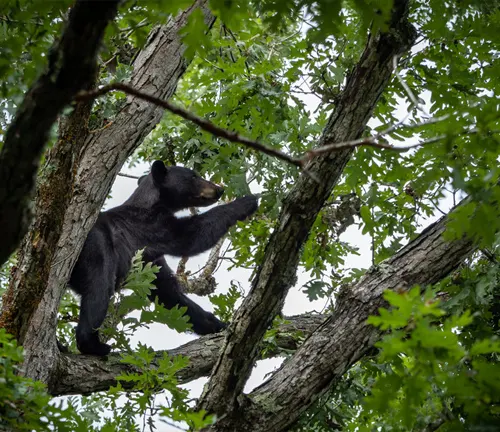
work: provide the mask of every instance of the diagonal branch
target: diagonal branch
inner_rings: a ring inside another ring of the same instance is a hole
[[[210,121],[191,112],[169,101],[141,91],[127,84],[115,82],[90,91],[81,91],[74,98],[78,101],[89,101],[113,91],[121,91],[161,107],[197,125],[203,130],[208,132],[215,136],[240,144],[298,167],[307,175],[316,181],[318,180],[314,174],[306,168],[308,161],[321,155],[358,147],[365,146],[402,153],[406,152],[412,149],[442,141],[451,135],[441,135],[410,145],[397,147],[380,141],[388,134],[403,127],[408,128],[424,127],[448,119],[449,115],[433,118],[424,122],[408,125],[401,121],[372,136],[345,141],[330,143],[326,141],[321,147],[306,151],[302,156],[294,157],[264,144],[258,141],[247,138],[235,132],[219,127]],[[478,133],[478,129],[466,129],[451,136],[455,136]],[[118,174],[125,176],[129,175]]]
[[[31,86],[6,133],[5,140],[0,155],[0,225],[4,234],[0,246],[0,265],[4,263],[18,246],[22,236],[26,233],[32,218],[30,199],[34,190],[35,178],[41,155],[47,141],[49,132],[62,109],[71,102],[75,94],[89,85],[93,80],[97,65],[96,55],[106,27],[116,14],[119,0],[95,3],[79,0],[70,11],[68,21],[61,38],[52,48],[48,56],[49,64],[45,73]]]
[[[121,353],[113,353],[108,356],[107,361],[97,357],[73,354],[62,355],[57,380],[51,388],[52,395],[56,396],[74,394],[87,394],[99,391],[104,391],[117,384],[116,377],[130,371],[130,367],[121,363]],[[217,359],[224,340],[224,334],[219,334],[203,336],[174,349],[166,351],[157,351],[152,364],[153,369],[158,366],[158,360],[163,358],[165,352],[172,356],[182,355],[188,357],[190,361],[187,367],[180,372],[177,377],[182,384],[209,375]],[[286,318],[289,323],[280,325],[275,341],[276,345],[280,348],[288,350],[296,350],[299,344],[295,336],[299,332],[306,338],[326,319],[326,315],[308,314]],[[134,387],[134,382],[122,382],[122,387],[127,390]],[[267,350],[268,355],[275,355]]]
[[[224,138],[232,142],[239,143],[253,149],[277,158],[299,167],[303,168],[304,162],[300,159],[294,158],[282,152],[255,141],[242,136],[235,132],[227,130],[218,126],[206,119],[198,116],[174,104],[167,100],[156,97],[144,92],[139,91],[131,86],[123,83],[112,83],[98,89],[90,91],[84,91],[75,96],[75,100],[80,101],[92,100],[111,91],[116,90],[126,93],[154,104],[182,117],[196,124],[206,131],[211,133],[216,136]]]
[[[266,248],[263,261],[252,284],[251,291],[236,314],[228,332],[221,354],[198,407],[230,420],[239,405],[238,399],[248,378],[258,354],[258,347],[266,330],[281,309],[288,290],[296,282],[296,271],[300,256],[300,251],[323,204],[329,197],[352,153],[353,147],[330,154],[321,155],[310,162],[307,167],[320,181],[317,185],[305,176],[300,177],[295,186],[284,201],[279,220]],[[319,143],[319,148],[329,142],[339,142],[353,140],[360,137],[382,92],[390,80],[393,67],[392,58],[406,51],[414,41],[415,29],[406,21],[408,0],[398,0],[395,5],[389,33],[373,35],[369,40],[361,57],[348,79],[334,111],[328,121]]]

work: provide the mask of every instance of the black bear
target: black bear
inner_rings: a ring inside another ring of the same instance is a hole
[[[101,213],[85,242],[70,279],[70,287],[81,296],[80,318],[76,331],[77,346],[82,353],[104,356],[110,352],[110,346],[99,341],[98,329],[105,318],[110,298],[120,287],[130,268],[132,258],[138,249],[146,248],[142,257],[148,262],[152,261],[162,267],[155,282],[156,288],[152,292],[152,298],[157,297],[160,303],[169,308],[175,305],[186,306],[194,331],[199,334],[216,333],[226,326],[212,314],[205,311],[183,294],[177,280],[163,258],[164,254],[187,257],[196,255],[211,248],[239,221],[246,219],[257,210],[257,198],[251,195],[239,198],[227,204],[215,207],[204,213],[189,217],[177,218],[173,213],[189,207],[202,207],[214,204],[225,192],[222,188],[202,178],[192,170],[182,167],[172,166],[166,167],[162,161],[154,161],[150,174],[140,179],[138,187],[127,201],[122,205]]]

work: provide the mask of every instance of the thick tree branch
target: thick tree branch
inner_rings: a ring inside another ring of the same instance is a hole
[[[357,284],[341,293],[338,299],[333,313],[299,348],[292,358],[265,383],[256,389],[248,396],[240,396],[238,415],[224,417],[212,429],[216,431],[232,431],[237,426],[238,431],[278,431],[287,430],[314,401],[322,395],[344,375],[352,365],[365,355],[382,334],[381,330],[366,323],[367,318],[378,313],[379,308],[387,306],[382,293],[388,289],[403,292],[418,284],[423,285],[436,283],[460,265],[471,253],[475,247],[470,239],[464,238],[447,243],[442,235],[446,227],[447,217],[443,217],[423,231],[418,238],[411,242],[392,257],[370,270],[366,274]]]
[[[312,160],[307,167],[321,181],[316,184],[307,177],[302,175],[283,203],[281,214],[266,249],[263,261],[252,284],[251,291],[236,314],[228,332],[221,355],[214,369],[210,380],[200,400],[199,407],[225,418],[231,423],[233,410],[238,412],[239,398],[258,354],[258,347],[262,337],[274,318],[280,311],[289,288],[294,285],[301,249],[323,204],[330,195],[352,153],[353,147],[330,154],[322,155]],[[319,147],[329,143],[353,140],[360,137],[382,92],[391,78],[393,67],[393,57],[407,50],[415,39],[415,30],[406,20],[408,1],[396,1],[389,33],[372,35],[358,63],[350,75],[320,140]]]
[[[121,353],[111,353],[106,360],[92,356],[69,354],[62,355],[57,377],[51,389],[52,395],[86,394],[106,390],[117,383],[116,377],[132,370],[121,362]],[[189,357],[190,361],[188,366],[179,373],[178,378],[182,384],[210,374],[220,352],[225,335],[221,334],[204,336],[172,350],[166,351],[170,356],[181,355]],[[301,332],[305,338],[312,333],[326,319],[326,315],[307,314],[287,318],[289,323],[280,325],[276,340],[277,347],[287,350],[296,350],[300,342],[293,337],[297,332]],[[135,383],[123,382],[122,386],[126,389],[132,389]],[[162,359],[165,351],[158,351],[155,358]],[[157,359],[153,362],[153,367],[157,366]]]
[[[129,96],[123,107],[108,127],[86,134],[75,145],[71,163],[63,166],[62,149],[54,149],[52,156],[53,168],[61,173],[57,182],[54,177],[43,184],[44,189],[53,191],[36,207],[40,207],[36,223],[40,223],[39,236],[33,241],[26,239],[19,257],[18,267],[9,287],[9,294],[14,298],[29,294],[33,288],[26,283],[28,271],[39,275],[38,292],[44,297],[25,313],[26,303],[16,302],[11,305],[8,317],[20,317],[16,327],[26,329],[23,344],[25,351],[24,371],[26,375],[51,385],[56,380],[60,356],[55,339],[58,304],[84,241],[102,206],[114,179],[123,163],[161,119],[163,113],[162,109]],[[215,19],[206,6],[206,0],[195,0],[192,6],[172,19],[165,25],[152,30],[143,49],[134,61],[130,83],[136,88],[162,98],[170,97],[188,64],[183,57],[184,49],[179,32],[185,25],[192,12],[199,9],[203,12],[207,26],[211,26]],[[64,196],[72,197],[66,206],[54,206],[54,199],[57,195]],[[51,220],[62,221],[60,230],[52,229]],[[45,253],[50,259],[41,260]],[[82,54],[79,46],[74,52]],[[91,14],[96,14],[94,6]]]
[[[68,21],[61,38],[52,48],[48,57],[49,63],[47,71],[35,82],[27,93],[12,123],[7,131],[0,155],[0,224],[4,236],[0,245],[0,264],[3,264],[18,246],[22,236],[26,233],[32,217],[30,202],[34,188],[35,176],[43,149],[48,138],[48,134],[62,109],[70,102],[78,91],[87,88],[93,79],[97,64],[96,55],[106,27],[116,14],[119,0],[94,3],[78,0],[70,11]],[[8,329],[17,335],[18,329],[13,327]]]

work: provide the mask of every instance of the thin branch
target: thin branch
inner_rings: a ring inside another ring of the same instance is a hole
[[[248,147],[287,162],[300,168],[304,167],[305,161],[299,158],[295,158],[275,149],[266,146],[256,141],[251,140],[236,133],[222,128],[203,118],[199,117],[192,113],[165,100],[140,91],[126,84],[120,83],[112,83],[96,90],[85,92],[80,92],[74,99],[78,101],[93,99],[115,90],[121,91],[159,106],[196,124],[202,129],[215,135],[226,139],[230,141],[242,144]]]
[[[447,115],[431,119],[425,122],[417,123],[410,125],[404,125],[401,121],[374,136],[360,138],[355,140],[330,144],[311,150],[305,153],[311,158],[321,154],[328,153],[354,147],[367,146],[381,149],[390,150],[401,153],[407,152],[412,149],[436,143],[449,137],[456,137],[471,134],[475,134],[479,132],[478,128],[474,128],[453,134],[442,134],[417,143],[405,146],[397,147],[390,144],[382,143],[378,141],[380,139],[385,135],[401,127],[410,128],[415,128],[432,124],[442,121],[448,118],[450,116]]]
[[[137,176],[131,175],[130,174],[122,173],[121,172],[117,174],[118,176],[134,179],[138,180],[141,177]]]
[[[444,121],[451,116],[446,115],[430,119],[424,122],[405,125],[404,123],[408,115],[398,122],[373,136],[361,138],[354,140],[329,144],[308,151],[300,157],[293,157],[281,151],[267,146],[259,142],[245,137],[237,133],[220,127],[206,119],[198,116],[187,110],[168,101],[143,92],[123,83],[111,83],[96,90],[88,91],[83,91],[77,94],[75,100],[80,101],[93,99],[112,91],[121,91],[159,106],[196,124],[202,129],[214,135],[225,139],[229,141],[242,144],[252,149],[277,158],[300,168],[302,172],[318,182],[317,176],[306,168],[307,163],[312,159],[320,155],[361,146],[366,146],[403,153],[415,148],[435,143],[445,139],[449,136],[457,136],[478,133],[478,129],[474,128],[450,135],[444,134],[410,145],[398,147],[379,141],[386,135],[400,128],[416,128]]]
[[[251,71],[248,62],[248,58],[249,57],[245,56],[238,43],[238,41],[233,32],[228,28],[226,24],[223,25],[223,26],[226,32],[227,29],[227,31],[235,43],[236,46],[240,53],[241,57],[245,58],[244,62],[248,75],[251,76]],[[272,52],[272,48],[271,46],[271,51],[269,52]]]
[[[425,113],[425,112],[422,107],[418,100],[406,82],[401,76],[397,67],[398,63],[398,56],[394,56],[393,59],[393,65],[394,73],[403,88],[414,106],[418,109]]]

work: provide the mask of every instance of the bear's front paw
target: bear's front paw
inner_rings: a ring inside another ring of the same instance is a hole
[[[258,200],[256,196],[252,195],[249,195],[244,197],[236,199],[234,202],[238,207],[241,213],[240,214],[239,220],[243,220],[255,213],[258,208]]]

